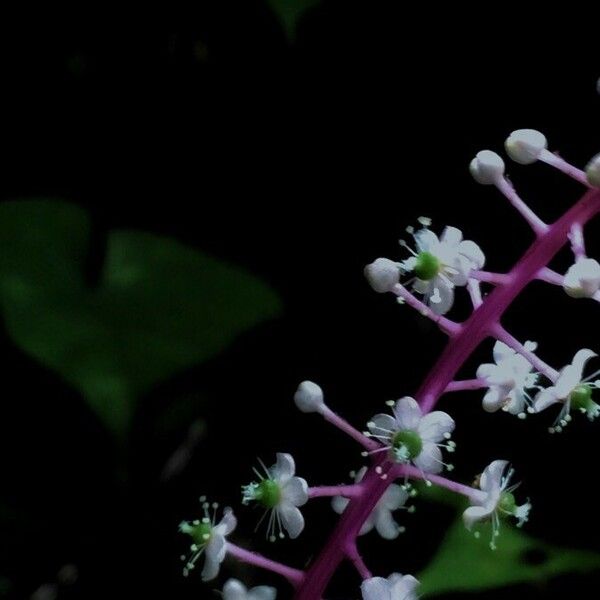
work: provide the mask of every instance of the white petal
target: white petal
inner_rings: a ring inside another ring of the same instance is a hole
[[[444,270],[444,274],[453,285],[458,287],[465,286],[473,268],[471,263],[465,256],[456,255],[452,261],[453,262],[446,263],[447,266]]]
[[[392,600],[400,599],[401,600],[417,600],[417,597],[415,593],[416,588],[420,585],[417,579],[410,575],[403,576],[396,573],[387,577],[391,587],[391,594]]]
[[[396,421],[396,429],[403,430],[416,430],[421,418],[422,412],[417,402],[411,397],[406,396],[398,400],[393,410]]]
[[[391,596],[390,586],[387,580],[381,577],[375,577],[363,581],[361,588],[362,596],[363,600],[393,600]]]
[[[512,358],[516,352],[506,344],[500,341],[496,341],[493,350],[493,355],[494,361],[498,364]]]
[[[471,530],[474,524],[480,521],[487,520],[485,519],[489,518],[493,511],[485,507],[477,506],[471,506],[464,511],[463,516],[463,520],[465,525],[468,530]]]
[[[487,412],[495,412],[500,409],[503,405],[505,400],[505,394],[497,387],[493,387],[488,390],[484,396],[482,403],[483,409]]]
[[[460,229],[450,226],[446,226],[440,238],[440,242],[447,244],[450,246],[458,246],[462,239],[462,233]]]
[[[432,287],[432,282],[418,279],[413,282],[412,288],[413,286],[413,291],[417,292],[417,293],[425,295],[429,294]]]
[[[522,389],[515,389],[510,392],[508,397],[508,401],[503,408],[508,412],[513,415],[517,415],[523,412],[527,405],[527,399]]]
[[[541,412],[550,406],[556,403],[560,402],[555,392],[555,387],[549,387],[539,392],[535,397],[533,407],[535,412],[537,413]]]
[[[375,516],[375,528],[381,537],[388,540],[396,539],[400,533],[400,528],[393,518],[391,511],[383,509],[384,510],[377,510]]]
[[[476,372],[476,378],[484,378],[486,379],[494,374],[498,368],[497,365],[490,363],[484,363],[479,366]]]
[[[298,537],[304,528],[305,523],[304,518],[299,509],[290,503],[282,502],[276,509],[281,519],[283,527],[285,528],[290,538],[294,539]]]
[[[436,249],[439,243],[437,235],[432,231],[427,228],[422,228],[415,232],[414,236],[418,252],[425,251],[430,251]]]
[[[216,534],[214,529],[209,541],[205,548],[204,555],[204,566],[201,575],[204,582],[215,578],[218,574],[221,562],[224,560],[226,553],[226,543],[225,538],[221,535]]]
[[[229,534],[234,530],[237,525],[237,520],[231,508],[228,507],[224,509],[224,513],[222,518],[220,522],[212,529],[219,535],[225,536]]]
[[[416,466],[426,473],[436,474],[442,471],[443,468],[441,451],[434,443],[423,443],[423,447],[422,451],[413,461]]]
[[[455,422],[448,414],[442,411],[434,411],[424,416],[419,422],[418,429],[420,436],[424,442],[438,442],[444,439],[446,433],[451,433],[455,427]]]
[[[396,484],[391,484],[383,495],[378,504],[389,510],[396,510],[404,505],[409,495],[402,487]]]
[[[459,243],[458,252],[469,260],[473,269],[481,269],[485,264],[485,255],[477,244],[469,239]]]
[[[305,479],[298,477],[292,477],[281,487],[282,498],[286,501],[296,506],[303,506],[308,500],[308,485]]]
[[[454,297],[454,287],[452,284],[440,277],[435,277],[432,281],[432,292],[429,298],[429,304],[431,309],[435,314],[442,315],[448,312],[453,305]]]
[[[553,388],[553,392],[558,399],[564,400],[581,381],[581,373],[574,365],[568,365],[561,370],[557,380]]]
[[[491,494],[499,490],[501,486],[501,482],[503,474],[508,465],[508,461],[504,460],[495,460],[486,467],[480,477],[480,489],[487,494]]]
[[[268,586],[259,586],[255,587],[248,593],[247,600],[275,600],[277,595],[277,591],[275,588]]]
[[[579,374],[579,380],[583,379],[583,371],[588,361],[592,358],[598,356],[595,352],[589,349],[580,349],[576,354],[572,362],[572,366],[576,369]]]
[[[332,498],[331,504],[334,511],[338,514],[342,514],[346,508],[350,501],[346,498],[341,496],[336,496]]]
[[[270,470],[271,476],[279,483],[283,484],[289,480],[295,473],[295,463],[293,458],[290,454],[284,453],[277,453],[277,463]]]
[[[368,425],[369,430],[375,435],[384,437],[393,436],[399,427],[397,422],[390,414],[381,413],[374,416],[371,420]]]
[[[229,579],[225,584],[223,588],[223,600],[247,600],[247,590],[245,586],[239,581],[235,579]]]

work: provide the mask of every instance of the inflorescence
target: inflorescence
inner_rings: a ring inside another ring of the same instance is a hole
[[[416,600],[419,581],[409,575],[373,576],[358,550],[357,538],[374,530],[384,539],[393,540],[406,529],[395,520],[397,510],[414,511],[414,505],[407,505],[416,495],[413,480],[439,486],[466,497],[469,505],[463,512],[465,527],[479,537],[479,524],[491,523],[490,548],[496,549],[502,521],[512,518],[519,527],[527,521],[531,507],[529,500],[517,502],[513,468],[504,460],[492,460],[469,486],[440,475],[453,469],[446,457],[457,448],[451,437],[456,421],[446,412],[433,410],[442,393],[480,391],[485,412],[503,411],[522,419],[558,405],[559,411],[549,430],[558,433],[572,420],[572,412],[583,414],[591,421],[600,415],[600,405],[593,400],[594,389],[600,387],[599,370],[584,376],[584,369],[597,354],[588,348],[577,350],[571,363],[557,370],[542,360],[533,341],[519,342],[499,323],[503,313],[527,284],[536,279],[562,288],[571,297],[600,301],[600,263],[586,255],[583,227],[600,209],[600,162],[598,153],[583,172],[547,150],[546,138],[538,131],[525,129],[512,132],[505,142],[506,153],[515,162],[526,165],[541,160],[590,188],[580,201],[552,225],[546,224],[529,208],[506,177],[504,159],[490,150],[480,151],[470,164],[471,176],[480,184],[495,186],[528,223],[536,236],[533,244],[509,273],[484,272],[485,254],[477,243],[465,239],[458,228],[447,225],[438,236],[428,218],[420,217],[417,227],[406,228],[414,243],[399,240],[404,257],[394,260],[380,257],[365,268],[365,276],[375,292],[391,294],[432,321],[450,338],[447,347],[417,393],[388,403],[392,413],[376,413],[361,433],[327,406],[322,389],[315,382],[302,381],[293,398],[299,411],[317,414],[356,441],[370,464],[353,473],[350,484],[310,487],[305,479],[297,476],[294,459],[288,454],[278,452],[274,466],[253,469],[257,479],[242,487],[242,505],[255,505],[263,511],[257,529],[266,521],[266,537],[273,541],[286,536],[299,538],[306,524],[300,508],[314,498],[329,498],[334,511],[342,515],[328,543],[305,570],[298,570],[237,546],[226,540],[238,524],[232,510],[227,507],[219,521],[218,506],[201,498],[204,515],[200,520],[181,523],[180,530],[192,538],[189,557],[182,557],[186,576],[203,557],[202,579],[214,579],[226,555],[281,575],[296,589],[296,600],[321,599],[335,570],[344,558],[354,565],[361,579],[362,600]],[[240,582],[230,578],[223,587],[224,600],[275,600],[276,589],[264,586],[248,589]],[[480,365],[472,379],[454,380],[456,373],[481,342],[490,337],[495,340],[491,361]],[[461,287],[467,291],[474,310],[463,324],[446,318]],[[563,275],[546,266],[560,248],[569,242],[574,262]],[[481,286],[490,286],[493,290],[484,298]]]

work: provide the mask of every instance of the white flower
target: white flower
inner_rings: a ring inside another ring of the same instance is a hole
[[[400,463],[406,463],[411,462],[425,473],[438,473],[442,471],[444,466],[440,446],[453,453],[455,446],[454,442],[447,442],[455,426],[454,420],[447,414],[441,411],[434,411],[423,416],[420,407],[412,397],[404,397],[397,401],[393,409],[393,416],[386,414],[377,414],[367,426],[370,430],[370,436],[382,442],[384,446],[381,450],[387,449],[394,460]]]
[[[237,521],[231,509],[225,507],[223,517],[220,522],[216,525],[216,511],[218,507],[216,503],[212,505],[213,511],[212,519],[209,515],[209,505],[202,497],[203,503],[204,517],[200,520],[181,523],[179,529],[182,533],[190,535],[194,541],[190,547],[192,553],[184,568],[185,577],[194,568],[199,558],[204,554],[205,560],[201,575],[204,582],[217,577],[220,566],[226,555],[226,542],[225,537],[235,529]]]
[[[587,165],[585,170],[587,179],[590,184],[595,187],[600,187],[600,153],[592,158]]]
[[[361,586],[362,600],[417,600],[416,589],[419,584],[418,580],[410,575],[404,575],[394,573],[386,579],[381,577],[374,577],[363,581]]]
[[[307,380],[302,382],[299,386],[294,396],[294,400],[296,405],[299,410],[305,413],[317,412],[321,412],[324,407],[324,397],[322,389],[315,383]]]
[[[268,469],[261,463],[265,475],[254,469],[260,481],[243,486],[243,503],[256,502],[265,509],[263,518],[270,513],[267,529],[267,536],[271,541],[275,541],[277,537],[284,538],[283,529],[287,531],[289,537],[293,539],[298,537],[304,528],[305,523],[301,512],[297,507],[304,505],[308,500],[308,486],[306,480],[295,476],[295,464],[291,454],[277,453],[277,461],[275,465]]]
[[[563,279],[563,288],[568,295],[575,298],[591,298],[600,288],[600,264],[595,259],[585,258],[579,260],[569,268]]]
[[[379,293],[390,292],[395,285],[399,283],[399,279],[401,272],[401,265],[386,258],[378,258],[372,263],[366,266],[364,270],[364,274],[372,288]]]
[[[589,349],[582,349],[576,353],[571,364],[564,367],[560,372],[555,384],[543,390],[536,396],[533,408],[537,414],[554,404],[564,404],[562,408],[554,427],[550,428],[550,432],[559,431],[571,420],[570,413],[571,409],[581,410],[590,420],[594,420],[600,413],[600,406],[591,399],[593,389],[600,387],[600,381],[591,381],[599,372],[594,373],[583,380],[583,371],[587,362],[598,354]]]
[[[479,484],[480,492],[471,497],[471,506],[464,511],[463,520],[467,529],[471,530],[476,523],[490,520],[492,524],[492,539],[490,543],[490,548],[495,549],[495,538],[499,535],[500,517],[514,516],[517,520],[517,526],[520,527],[527,521],[531,506],[530,502],[517,506],[513,492],[518,484],[508,487],[509,482],[514,472],[510,468],[507,472],[508,462],[504,460],[496,460],[487,466],[479,478]]]
[[[505,148],[510,158],[516,162],[524,165],[531,164],[537,161],[542,153],[547,147],[547,141],[545,137],[541,132],[531,129],[521,129],[512,132],[505,142]]]
[[[523,417],[531,399],[525,389],[535,386],[538,377],[537,373],[531,373],[532,366],[527,359],[502,342],[497,340],[493,349],[493,357],[496,364],[488,363],[482,364],[477,371],[477,377],[485,379],[490,387],[483,399],[483,408],[488,412],[495,412],[501,408],[506,412]],[[537,345],[532,342],[525,342],[525,348],[534,351]]]
[[[375,527],[380,536],[386,539],[391,540],[397,538],[399,534],[404,531],[404,527],[400,527],[394,519],[392,513],[405,505],[410,494],[397,484],[391,484],[382,496],[360,530],[359,535],[363,535],[369,532]],[[337,496],[332,499],[332,507],[339,515],[345,510],[350,500],[341,496]],[[364,466],[356,475],[355,482],[360,483],[367,470]]]
[[[229,579],[223,587],[223,600],[275,600],[277,593],[275,588],[267,586],[263,586],[255,587],[249,590],[239,581],[235,579]]]
[[[476,157],[471,162],[469,168],[471,174],[477,183],[485,185],[492,185],[497,183],[504,175],[505,165],[501,157],[495,152],[488,150],[484,150],[477,153]]]
[[[402,266],[405,272],[414,272],[416,278],[413,284],[413,289],[417,292],[424,295],[426,302],[436,314],[441,315],[446,313],[452,306],[454,298],[454,287],[466,285],[472,270],[481,269],[485,262],[485,256],[477,244],[469,240],[462,240],[462,232],[454,227],[446,227],[440,238],[425,226],[413,234],[416,244],[416,252],[409,249],[414,255],[403,262]],[[408,248],[405,243],[401,242],[404,246]]]

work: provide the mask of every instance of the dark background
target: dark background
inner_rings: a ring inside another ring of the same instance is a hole
[[[0,198],[59,197],[91,209],[94,221],[94,246],[89,258],[89,281],[98,276],[107,230],[124,226],[167,234],[252,270],[281,293],[285,315],[242,336],[227,353],[166,383],[144,400],[128,446],[128,482],[114,480],[116,456],[112,441],[72,389],[1,337],[4,393],[0,411],[1,494],[16,511],[14,529],[2,536],[2,574],[12,578],[14,598],[26,598],[67,563],[77,564],[79,581],[60,589],[58,598],[204,598],[213,586],[181,578],[179,558],[186,542],[175,531],[180,519],[194,517],[200,492],[237,506],[240,484],[248,482],[255,455],[268,461],[275,451],[290,451],[310,483],[338,482],[361,463],[356,447],[313,417],[297,413],[290,399],[299,380],[311,378],[323,385],[332,406],[360,426],[389,399],[413,393],[443,345],[443,337],[421,318],[368,290],[361,268],[378,256],[403,257],[396,241],[421,213],[434,218],[434,228],[453,223],[482,245],[491,270],[507,269],[527,246],[530,232],[493,189],[479,187],[469,178],[467,163],[479,148],[499,149],[510,130],[530,126],[545,131],[551,146],[580,167],[598,150],[600,99],[594,90],[600,70],[595,36],[586,31],[586,17],[570,18],[561,10],[529,18],[507,6],[475,7],[459,15],[454,9],[392,2],[324,2],[302,19],[295,44],[289,45],[276,18],[263,1],[213,1],[180,9],[167,2],[130,12],[99,5],[80,8],[23,6],[20,14],[1,14],[2,148]],[[457,478],[468,481],[495,457],[512,460],[535,507],[527,531],[555,544],[599,550],[594,481],[599,443],[597,427],[580,418],[560,437],[545,433],[553,415],[522,421],[481,412],[478,393],[443,399],[458,421]],[[562,292],[536,284],[517,301],[504,322],[518,338],[538,340],[542,357],[558,368],[581,347],[597,348],[597,304],[568,299]],[[366,561],[381,571],[418,572],[437,545],[452,514],[425,506],[409,521],[409,533],[396,544],[365,537]],[[152,424],[166,402],[185,396],[197,399],[197,414],[206,420],[207,433],[181,477],[161,485],[161,468],[187,433],[157,437]],[[577,199],[580,189],[543,165],[509,167],[514,183],[544,219],[554,219]],[[321,546],[334,521],[325,503],[310,508],[303,543],[283,542],[279,551],[258,539],[256,547],[300,566]],[[510,591],[518,597],[557,598],[595,586],[598,577],[566,577]],[[251,537],[254,516],[246,513],[237,538]],[[348,582],[339,578],[329,598],[349,596]],[[588,233],[589,254],[598,256],[597,226]],[[490,355],[488,343],[464,376]],[[483,598],[504,598],[506,590],[479,595]],[[466,316],[467,304],[458,304],[455,315]]]

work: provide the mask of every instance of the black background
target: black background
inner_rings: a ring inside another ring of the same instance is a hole
[[[456,225],[485,249],[490,270],[508,269],[531,238],[527,227],[494,190],[476,185],[467,174],[468,161],[482,147],[499,149],[509,131],[530,126],[546,132],[551,148],[581,167],[598,150],[600,101],[595,88],[600,69],[593,18],[546,7],[534,17],[501,5],[464,9],[383,2],[324,2],[301,21],[295,46],[289,46],[277,20],[263,2],[213,1],[182,9],[166,2],[134,11],[89,4],[82,8],[23,6],[19,15],[4,10],[0,23],[2,99],[0,194],[3,199],[38,196],[64,198],[89,208],[94,218],[94,247],[88,261],[91,282],[102,264],[104,237],[110,228],[126,226],[168,234],[248,268],[271,283],[284,299],[286,315],[241,337],[225,355],[171,380],[143,401],[129,448],[129,483],[114,483],[115,452],[111,441],[75,393],[19,351],[2,335],[3,385],[0,419],[1,493],[21,515],[0,549],[2,572],[14,579],[16,598],[27,597],[67,562],[79,566],[79,582],[60,591],[60,598],[203,598],[212,587],[181,577],[179,557],[185,543],[175,530],[180,519],[194,517],[200,492],[236,505],[256,455],[268,460],[275,451],[290,451],[310,483],[339,482],[361,461],[355,446],[314,417],[297,414],[290,399],[299,380],[311,378],[323,385],[331,406],[360,426],[389,399],[413,393],[443,346],[443,338],[423,319],[368,289],[361,268],[378,256],[403,257],[396,241],[420,214],[432,217],[435,226]],[[441,405],[457,419],[456,477],[468,481],[495,457],[512,460],[535,507],[527,531],[555,544],[599,550],[595,482],[598,428],[579,418],[562,436],[546,434],[552,414],[521,422],[502,414],[483,414],[476,394],[444,398]],[[570,300],[560,291],[536,283],[515,303],[504,322],[518,338],[538,340],[541,355],[556,368],[566,364],[580,347],[597,348],[597,304]],[[367,562],[379,571],[418,572],[439,542],[451,513],[424,505],[410,520],[407,536],[392,544],[369,536],[364,543]],[[166,402],[187,395],[196,398],[208,432],[182,476],[166,485],[159,482],[161,467],[186,434],[157,439],[152,424]],[[513,182],[544,219],[552,220],[574,202],[582,190],[543,165],[509,166]],[[301,566],[322,544],[335,521],[325,503],[310,508],[303,543],[283,542],[279,551],[258,539],[256,547]],[[510,591],[517,597],[552,598],[585,591],[598,578],[570,576]],[[328,598],[348,597],[357,582],[340,576]],[[243,513],[238,539],[251,536],[254,515]],[[491,350],[488,342],[462,375],[468,377]],[[588,232],[589,254],[598,256],[597,227]],[[458,303],[455,316],[465,317],[468,304]],[[567,252],[556,264],[564,269],[570,261]],[[503,591],[479,595],[483,598],[506,597]],[[262,583],[269,576],[248,573]]]

